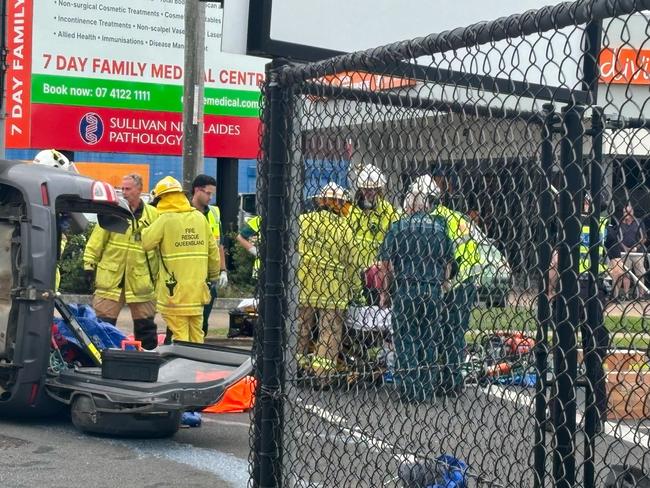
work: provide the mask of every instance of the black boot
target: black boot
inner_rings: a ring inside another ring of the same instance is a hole
[[[134,319],[134,335],[136,340],[141,342],[143,349],[150,350],[156,348],[158,344],[157,337],[157,327],[152,316],[144,319]]]
[[[171,345],[172,343],[173,336],[172,331],[168,328],[167,327],[164,342],[165,345]]]

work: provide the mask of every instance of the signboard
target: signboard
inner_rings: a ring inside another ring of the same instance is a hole
[[[184,0],[83,0],[58,0],[54,1],[8,0],[8,45],[10,54],[8,63],[6,145],[10,148],[38,148],[55,147],[59,149],[173,155],[181,154],[184,35]],[[265,59],[220,52],[222,9],[216,4],[206,4],[205,91],[205,155],[211,157],[253,158],[258,155],[259,113],[259,85],[264,79]]]
[[[461,4],[444,0],[410,0],[406,5],[399,5],[393,0],[312,0],[307,2],[303,0],[252,0],[251,11],[256,7],[256,15],[265,15],[264,21],[268,27],[268,40],[342,52],[349,52],[367,49],[398,41],[429,35],[487,20],[491,20],[562,2],[559,0],[466,0]]]
[[[624,47],[615,49],[604,49],[601,53],[599,58],[600,78],[602,82],[616,84],[629,84],[646,85],[650,84],[650,49],[636,49]]]
[[[403,6],[391,0],[250,0],[248,35],[248,52],[255,55],[278,56],[309,61],[327,58],[337,54],[374,48],[394,42],[417,38],[481,22],[558,4],[563,0],[465,0],[460,8],[458,3],[445,0],[412,0]],[[556,87],[574,87],[580,82],[582,70],[582,45],[583,26],[572,26],[561,30],[557,36],[533,34],[483,46],[426,56],[411,61],[427,66],[479,75],[488,75]],[[563,56],[563,64],[556,63],[557,56]]]

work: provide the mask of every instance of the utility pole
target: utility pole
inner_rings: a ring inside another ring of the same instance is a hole
[[[183,126],[183,187],[189,191],[193,178],[203,171],[204,164],[203,157],[204,125],[204,82],[205,38],[205,3],[198,0],[186,0],[184,14],[185,37],[184,56]]]

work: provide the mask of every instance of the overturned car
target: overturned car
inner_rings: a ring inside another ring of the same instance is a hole
[[[169,436],[178,430],[182,413],[188,410],[199,410],[218,401],[229,386],[243,379],[251,370],[250,354],[241,350],[185,343],[176,343],[158,348],[156,358],[158,368],[155,380],[114,379],[102,373],[100,355],[92,366],[70,364],[62,368],[51,368],[53,349],[52,326],[56,311],[66,307],[55,293],[55,275],[62,234],[61,223],[63,214],[80,223],[84,214],[96,214],[98,225],[115,232],[124,232],[131,223],[132,216],[126,204],[120,201],[111,185],[69,172],[32,164],[0,161],[0,416],[50,415],[70,407],[73,423],[85,432],[113,435],[144,436]]]

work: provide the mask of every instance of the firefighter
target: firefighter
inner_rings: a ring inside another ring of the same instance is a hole
[[[465,346],[465,334],[469,329],[471,316],[471,312],[477,302],[477,281],[482,271],[483,263],[478,243],[473,236],[472,227],[474,225],[468,216],[444,206],[440,201],[431,211],[431,215],[443,218],[446,222],[447,234],[453,245],[454,255],[452,274],[448,289],[445,290],[445,311],[443,319],[443,338],[445,345],[443,379],[441,393],[448,395],[459,395],[464,389],[461,368]],[[432,187],[440,200],[441,190],[433,179]]]
[[[125,303],[129,306],[133,320],[133,327],[135,339],[141,342],[144,349],[152,349],[157,347],[157,329],[154,319],[156,311],[155,292],[156,278],[158,270],[158,257],[156,252],[144,252],[137,228],[152,224],[158,217],[158,210],[141,200],[142,178],[136,174],[131,174],[124,177],[122,183],[122,192],[135,218],[134,224],[123,234],[107,231],[96,224],[85,248],[83,260],[87,280],[90,286],[93,282],[95,286],[93,306],[99,319],[115,325],[119,314]]]
[[[360,247],[360,258],[363,265],[363,271],[367,270],[377,262],[377,253],[386,233],[393,222],[397,221],[398,215],[395,209],[384,197],[383,193],[386,185],[386,178],[382,171],[371,163],[363,167],[356,178],[356,191],[353,205],[350,212],[350,222]],[[372,303],[373,290],[367,288],[363,291],[368,295],[366,301]],[[357,279],[358,287],[361,288],[361,284]]]
[[[208,175],[202,174],[196,177],[192,183],[192,197],[191,204],[204,215],[210,226],[211,232],[218,246],[219,250],[221,268],[218,283],[218,288],[225,288],[228,284],[223,234],[219,207],[208,204],[216,192],[216,179]],[[216,286],[210,286],[210,300],[205,306],[203,312],[203,322],[202,327],[205,335],[207,336],[209,325],[209,318],[213,308],[214,301],[217,297],[218,291]]]
[[[406,215],[391,226],[380,248],[379,255],[380,259],[379,272],[382,283],[380,306],[387,307],[389,291],[392,305],[396,365],[395,380],[399,387],[402,400],[409,402],[421,402],[431,398],[439,391],[443,381],[440,365],[445,346],[444,331],[440,326],[443,321],[445,305],[443,287],[448,277],[453,256],[453,245],[447,234],[446,219],[431,213],[441,193],[428,174],[417,178],[408,190],[403,207]]]
[[[154,223],[142,229],[142,246],[147,252],[158,248],[160,255],[160,265],[157,283],[157,298],[159,310],[171,333],[173,340],[200,343],[205,342],[202,328],[203,308],[210,300],[209,282],[215,287],[219,278],[220,262],[218,248],[207,219],[197,210],[193,208],[185,195],[179,182],[169,175],[157,183],[152,194],[157,201],[159,217]]]
[[[59,214],[57,219],[59,227],[60,240],[59,249],[59,259],[62,259],[68,240],[68,234],[70,231],[70,219],[69,215],[65,214]],[[59,267],[57,264],[55,275],[55,292],[59,293],[58,292],[61,282],[61,276]]]
[[[350,205],[346,190],[334,183],[327,183],[314,198],[316,209],[299,216],[299,225],[300,233],[298,247],[300,258],[298,270],[298,278],[300,285],[299,301],[298,360],[299,366],[315,375],[314,387],[327,388],[331,382],[331,375],[335,372],[342,339],[345,311],[352,298],[353,289],[352,280],[359,270],[358,250],[347,216]],[[310,347],[312,327],[318,324],[318,339],[311,360],[306,360]]]

